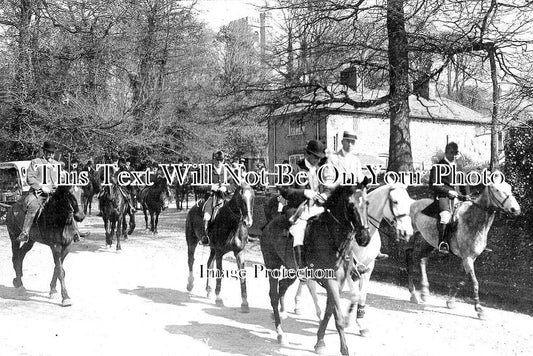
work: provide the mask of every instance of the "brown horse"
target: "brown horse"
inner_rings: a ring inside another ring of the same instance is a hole
[[[352,258],[354,240],[361,246],[366,246],[370,240],[367,212],[366,179],[363,185],[357,186],[340,186],[336,188],[325,204],[325,212],[309,221],[304,242],[304,260],[308,269],[299,271],[304,271],[305,276],[316,280],[327,292],[327,304],[324,316],[319,326],[315,348],[317,352],[322,352],[325,346],[323,341],[326,327],[332,314],[335,313],[335,320],[341,343],[341,353],[346,356],[348,352],[344,332],[344,321],[340,306],[340,291],[346,278],[350,276],[353,267]],[[265,227],[261,241],[261,247],[266,267],[270,270],[277,270],[283,265],[290,270],[295,267],[291,243],[280,244],[280,233],[288,227],[287,219],[281,216],[274,219]],[[279,287],[275,276],[269,275],[270,285],[270,295],[278,341],[285,344],[286,338],[282,330],[278,306],[281,296],[295,279],[294,274],[291,278],[280,280]]]
[[[206,290],[210,299],[212,293],[210,282],[213,273],[222,275],[222,257],[229,252],[233,252],[236,259],[240,277],[242,302],[241,307],[241,312],[249,312],[247,297],[243,252],[248,239],[248,229],[253,222],[254,190],[248,185],[243,184],[237,188],[231,200],[223,205],[209,227],[210,245],[210,254],[207,265],[207,277]],[[194,284],[193,270],[195,249],[203,233],[202,209],[197,205],[189,210],[186,220],[186,239],[188,247],[188,258],[189,274],[187,290],[192,291]],[[216,305],[223,306],[223,301],[220,295],[222,277],[216,279]],[[214,260],[216,260],[216,271],[212,270]]]
[[[170,199],[170,195],[166,178],[162,177],[157,177],[153,185],[143,188],[140,192],[138,198],[141,204],[145,219],[146,231],[151,231],[155,236],[158,232],[157,230],[159,214],[168,207]],[[148,212],[150,215],[150,228],[148,225]]]
[[[101,188],[100,180],[98,171],[93,170],[89,171],[85,170],[89,175],[89,184],[82,186],[83,192],[83,208],[84,214],[88,214],[91,215],[93,197],[100,192]]]
[[[16,239],[20,233],[24,218],[24,198],[20,200],[9,210],[6,220],[7,228],[11,240],[13,256],[12,261],[16,276],[13,280],[14,286],[23,290],[23,261],[26,254],[33,246],[36,241],[51,247],[55,266],[50,286],[50,298],[57,296],[56,286],[58,278],[61,284],[62,306],[68,306],[72,304],[65,285],[65,272],[63,266],[64,261],[68,253],[76,231],[73,220],[80,221],[84,220],[84,215],[80,208],[81,204],[81,188],[73,186],[60,186],[50,197],[31,228],[28,242],[21,245]]]
[[[512,193],[511,186],[505,182],[487,185],[477,199],[461,203],[457,208],[454,215],[456,219],[450,240],[451,253],[461,259],[464,270],[470,279],[473,287],[474,306],[479,318],[484,319],[484,312],[480,304],[478,292],[479,286],[474,269],[474,263],[477,257],[484,251],[487,241],[487,235],[495,217],[495,211],[501,210],[516,216],[520,215],[520,207]],[[430,254],[436,247],[438,243],[438,235],[435,218],[425,215],[422,211],[434,201],[430,199],[422,199],[413,203],[411,207],[411,215],[415,229],[415,233],[406,252],[406,259],[408,267],[409,289],[411,293],[411,301],[415,303],[421,303],[416,293],[414,278],[415,262],[418,262],[421,270],[422,301],[426,300],[429,294],[429,285],[426,270],[427,260]],[[450,291],[447,307],[453,308],[456,295],[460,288],[464,283],[464,276]]]
[[[116,235],[116,251],[121,250],[120,238],[127,239],[126,222],[126,217],[129,213],[129,206],[125,196],[126,192],[116,183],[104,187],[104,192],[99,201],[106,234],[106,247],[111,247],[113,242],[113,236]]]

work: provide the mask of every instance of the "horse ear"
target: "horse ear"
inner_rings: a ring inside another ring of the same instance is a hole
[[[366,187],[370,182],[370,180],[366,175],[363,180],[363,181],[358,184],[358,188],[362,189]]]

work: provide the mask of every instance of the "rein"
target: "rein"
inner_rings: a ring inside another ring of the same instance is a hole
[[[389,191],[387,201],[388,199],[389,207],[393,216],[393,220],[390,220],[384,216],[383,217],[382,219],[384,219],[390,227],[395,228],[394,223],[399,219],[404,217],[408,215],[409,214],[400,214],[396,215],[394,211],[394,207],[390,197],[391,191],[395,188],[391,188]],[[380,233],[382,233],[389,238],[392,238],[392,236],[379,227],[381,221],[368,214],[368,217],[372,220],[371,223]],[[399,239],[397,235],[396,236],[395,234],[394,238],[397,242]]]

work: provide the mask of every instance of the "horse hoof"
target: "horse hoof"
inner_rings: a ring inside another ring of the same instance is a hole
[[[422,303],[426,303],[428,300],[429,296],[426,294],[421,294],[420,298]]]
[[[187,282],[187,287],[186,287],[188,292],[191,292],[193,288],[193,283],[189,282],[188,284]]]
[[[455,309],[455,302],[450,300],[449,299],[446,303],[447,308],[450,309]]]
[[[207,299],[211,300],[212,298],[213,300],[213,293],[211,292],[207,292]]]
[[[287,339],[286,335],[282,334],[277,336],[278,344],[285,346],[289,344]]]
[[[13,281],[13,285],[15,288],[19,288],[23,286],[22,282],[16,278],[14,278]]]
[[[412,294],[410,298],[410,302],[416,304],[421,304],[421,302],[417,295],[416,294]]]
[[[242,304],[241,307],[241,312],[244,313],[249,313],[250,311],[248,304]]]
[[[72,302],[71,299],[67,298],[65,298],[62,302],[62,306],[65,307],[72,306]]]
[[[288,315],[286,311],[281,312],[279,313],[280,319],[284,320],[288,318]]]
[[[369,337],[370,335],[370,330],[365,328],[366,329],[361,329],[360,332],[360,336],[363,337]]]
[[[484,311],[482,310],[478,310],[477,313],[479,319],[482,320],[486,320],[486,316]]]
[[[18,295],[25,296],[27,292],[24,286],[21,286],[16,288]]]
[[[222,299],[216,299],[215,303],[218,307],[219,306],[223,307],[224,305],[224,303]]]
[[[304,314],[303,309],[299,308],[295,308],[295,314],[298,315],[302,315]]]
[[[314,348],[315,349],[315,353],[320,354],[325,354],[325,343],[322,341],[319,342],[318,341]]]
[[[58,295],[57,291],[51,291],[49,294],[49,298],[52,299],[54,299],[58,297]]]

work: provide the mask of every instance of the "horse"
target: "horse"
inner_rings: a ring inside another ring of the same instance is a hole
[[[173,183],[175,195],[176,203],[176,207],[178,211],[183,210],[183,203],[185,200],[186,206],[186,210],[190,209],[189,208],[188,199],[189,194],[192,190],[191,183],[189,177],[190,176],[186,176],[182,184],[179,183],[177,178]]]
[[[59,278],[61,286],[62,306],[71,306],[72,304],[65,285],[65,272],[63,266],[64,261],[69,252],[72,243],[77,230],[74,224],[73,220],[80,222],[86,217],[80,208],[81,202],[81,188],[74,186],[59,186],[49,198],[34,222],[29,235],[29,240],[23,244],[15,240],[21,232],[24,218],[24,198],[18,201],[8,212],[6,219],[7,228],[11,241],[13,257],[12,261],[16,276],[13,280],[14,287],[24,291],[22,279],[23,273],[23,261],[26,254],[33,246],[37,242],[47,245],[51,248],[55,266],[50,286],[49,296],[54,299],[57,295],[56,285]]]
[[[104,187],[104,193],[100,199],[100,207],[102,212],[102,216],[106,233],[106,247],[111,247],[113,242],[113,235],[116,235],[116,249],[117,251],[121,250],[120,237],[127,239],[126,222],[126,216],[129,215],[129,205],[124,194],[129,194],[123,191],[116,182]],[[130,227],[130,233],[132,232],[131,225]]]
[[[140,191],[139,196],[145,220],[146,231],[151,231],[154,235],[158,234],[157,229],[159,214],[169,206],[170,195],[166,178],[159,176],[156,179],[153,185],[145,187]],[[150,215],[150,229],[148,226],[148,211]]]
[[[236,259],[240,280],[242,301],[240,310],[245,313],[249,312],[247,297],[243,252],[248,239],[248,228],[253,224],[254,189],[244,183],[238,186],[231,199],[222,206],[209,227],[210,243],[210,253],[207,265],[207,277],[206,288],[208,299],[212,296],[210,281],[212,273],[222,274],[222,257],[229,252],[233,252]],[[188,259],[189,273],[187,289],[190,293],[194,285],[193,267],[195,250],[203,233],[202,208],[197,204],[189,210],[186,220],[186,238],[188,249]],[[220,296],[221,284],[221,278],[217,278],[215,291],[216,297],[216,305],[223,306],[223,300]],[[212,270],[214,260],[216,260],[216,272]]]
[[[369,231],[370,235],[370,241],[367,246],[355,245],[353,250],[354,254],[355,269],[354,278],[359,281],[357,292],[355,286],[355,282],[350,277],[348,281],[351,297],[351,301],[346,320],[347,327],[351,318],[351,314],[357,305],[356,322],[361,336],[368,336],[370,332],[363,322],[365,313],[366,300],[368,287],[370,278],[375,265],[375,260],[381,249],[381,240],[379,232],[380,223],[384,219],[395,231],[395,239],[399,240],[400,237],[408,241],[413,234],[412,221],[410,215],[410,208],[413,201],[408,194],[405,185],[396,184],[380,186],[368,193],[368,216],[371,227]]]
[[[293,247],[293,241],[288,236],[287,230],[289,226],[288,216],[280,213],[278,207],[279,202],[277,194],[267,201],[264,208],[266,223],[263,229],[263,234],[260,243],[261,249],[265,263],[265,267],[271,270],[279,270],[281,266],[292,269],[296,268]],[[269,278],[271,299],[277,292],[277,297],[273,297],[279,299],[279,317],[286,320],[287,314],[284,301],[286,290],[293,284],[296,278],[286,279],[279,280],[275,278]],[[299,307],[304,284],[308,287],[313,300],[317,317],[320,321],[322,312],[318,302],[318,298],[316,292],[316,286],[313,280],[303,281],[299,280],[295,310],[295,314],[302,314],[302,310]],[[284,337],[279,338],[280,343],[285,343]],[[272,222],[275,218],[277,220]]]
[[[370,241],[367,213],[366,186],[368,179],[363,182],[356,186],[337,186],[324,205],[325,211],[318,216],[310,219],[306,231],[304,242],[304,260],[306,268],[295,273],[288,273],[289,279],[280,281],[279,290],[276,281],[270,278],[270,296],[278,342],[282,344],[286,343],[286,337],[282,330],[278,304],[280,300],[279,295],[286,290],[286,285],[290,285],[294,280],[296,274],[303,274],[307,277],[314,279],[327,290],[327,305],[317,333],[317,343],[314,348],[318,352],[322,352],[325,346],[323,339],[331,314],[335,311],[335,318],[341,344],[341,351],[343,355],[347,355],[348,351],[345,340],[343,315],[340,311],[340,291],[345,280],[350,275],[353,266],[352,259],[353,240],[365,247]],[[289,227],[287,219],[280,217],[276,217],[265,227],[261,241],[261,246],[266,268],[278,268],[282,262],[276,249],[280,248],[267,241],[275,241],[275,236],[280,236],[282,231]],[[294,266],[292,253],[283,261],[289,264],[289,271],[295,271],[290,267]],[[287,247],[282,244],[287,254],[293,248],[290,241]]]
[[[101,189],[99,175],[98,171],[92,170],[94,171],[89,171],[85,169],[84,171],[88,172],[89,184],[82,186],[83,192],[83,208],[84,214],[88,214],[91,215],[92,206],[92,202],[94,195],[99,193]]]
[[[481,193],[476,199],[463,202],[455,209],[452,220],[452,229],[450,237],[450,248],[452,253],[461,260],[463,268],[472,283],[475,310],[479,319],[484,319],[485,315],[479,299],[479,284],[475,275],[474,264],[475,260],[485,249],[487,242],[487,235],[493,222],[496,211],[500,210],[516,216],[520,215],[520,207],[512,193],[512,188],[508,183],[502,182],[492,183],[484,187]],[[432,203],[433,199],[423,199],[415,201],[412,205],[410,213],[414,224],[415,234],[406,251],[406,261],[408,268],[408,287],[411,294],[411,302],[418,303],[425,302],[429,294],[429,284],[426,271],[428,257],[438,244],[438,234],[435,218],[425,215],[422,211]],[[450,290],[447,301],[447,307],[451,309],[455,303],[455,298],[459,289],[465,284],[464,275],[454,287],[450,284]],[[421,300],[417,296],[414,279],[415,261],[418,261],[421,272]]]

